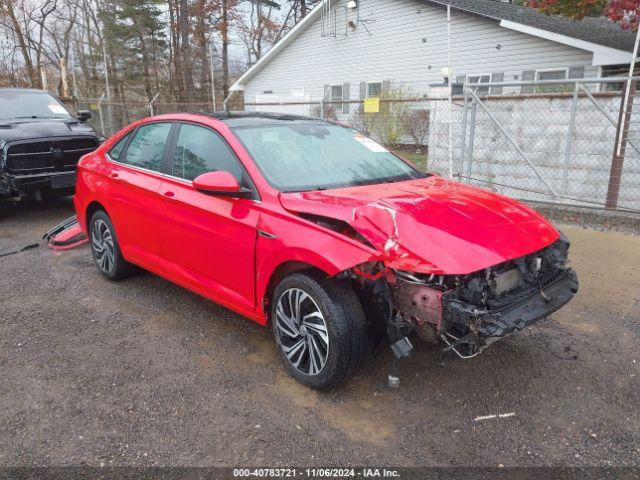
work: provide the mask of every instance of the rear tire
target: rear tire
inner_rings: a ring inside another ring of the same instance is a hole
[[[112,222],[106,212],[99,210],[92,215],[89,224],[89,237],[92,253],[97,266],[100,272],[108,279],[114,281],[120,280],[129,276],[136,271],[136,267],[132,264],[126,261],[122,255]]]
[[[295,272],[285,277],[276,288],[271,303],[271,318],[276,344],[282,360],[289,374],[301,383],[311,388],[321,390],[332,388],[354,375],[358,370],[366,354],[368,338],[364,314],[360,303],[349,282],[328,278],[320,272],[312,271]]]

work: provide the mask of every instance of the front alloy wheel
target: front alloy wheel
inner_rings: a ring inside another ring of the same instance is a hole
[[[272,297],[270,317],[277,346],[284,365],[290,375],[303,384],[315,389],[327,389],[335,386],[356,373],[366,353],[368,339],[364,314],[360,303],[349,281],[332,278],[317,270],[305,270],[289,274],[281,280]]]
[[[323,314],[314,299],[304,291],[298,288],[290,288],[283,292],[278,301],[276,309],[276,330],[279,337],[279,345],[285,356],[292,366],[305,375],[315,375],[322,371],[326,364],[329,351],[329,338]]]

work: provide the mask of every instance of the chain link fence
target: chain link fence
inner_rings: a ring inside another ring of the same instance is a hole
[[[422,85],[386,82],[369,97],[361,90],[357,101],[345,92],[333,92],[328,86],[256,95],[244,102],[244,110],[317,117],[339,122],[363,131],[422,170],[434,172],[526,201],[587,206],[640,212],[640,105],[634,89],[638,78],[633,78],[631,94],[623,117],[625,78],[613,78],[459,85]],[[210,100],[188,103],[163,102],[158,95],[152,102],[109,102],[103,99],[84,99],[78,102],[78,109],[89,109],[94,113],[93,126],[107,138],[130,122],[147,116],[176,112],[201,112],[214,110]]]
[[[78,110],[88,110],[92,112],[92,117],[89,124],[106,139],[132,122],[146,117],[170,113],[187,112],[193,113],[214,111],[212,99],[188,102],[165,101],[159,94],[151,102],[138,101],[118,102],[108,101],[105,96],[98,98],[86,98],[80,99],[76,102]]]
[[[623,97],[622,92],[606,92],[613,80],[582,80],[569,83],[548,82],[543,85],[529,85],[535,89],[556,87],[556,92],[521,95],[484,95],[471,88],[465,90],[462,100],[462,123],[454,128],[453,142],[454,150],[453,160],[443,161],[446,153],[432,148],[433,168],[443,170],[446,163],[453,164],[454,174],[465,181],[511,196],[526,200],[634,210],[640,211],[640,136],[638,101],[633,80],[622,131],[617,128],[622,117]],[[523,84],[503,84],[499,88],[522,87]]]

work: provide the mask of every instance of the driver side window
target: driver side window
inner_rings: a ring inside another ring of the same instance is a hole
[[[188,180],[192,180],[203,173],[221,170],[228,171],[237,179],[239,183],[243,184],[244,173],[239,161],[220,135],[207,128],[190,124],[182,124],[179,133],[175,149],[172,170],[173,176]]]

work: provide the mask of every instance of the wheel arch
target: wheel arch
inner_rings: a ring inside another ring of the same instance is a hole
[[[93,199],[87,206],[85,210],[84,221],[87,230],[88,232],[89,227],[89,223],[91,219],[95,212],[100,211],[104,211],[108,215],[109,215],[104,205],[97,201]]]
[[[271,298],[277,286],[283,278],[292,273],[307,270],[319,272],[329,277],[332,276],[331,273],[320,267],[311,263],[305,261],[293,260],[288,260],[279,264],[270,274],[266,287],[260,297],[261,303],[265,318],[265,324],[270,323],[270,312]]]

